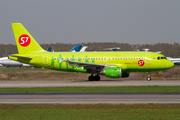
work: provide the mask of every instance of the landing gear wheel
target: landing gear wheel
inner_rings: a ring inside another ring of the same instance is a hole
[[[150,81],[151,81],[151,77],[149,76],[151,76],[149,72],[147,72],[147,80]]]
[[[95,81],[99,81],[100,80],[100,76],[98,75],[97,75],[93,78],[95,78]]]
[[[147,77],[147,80],[150,81],[151,81],[151,77]]]
[[[93,76],[89,76],[88,80],[89,78],[89,81],[94,81],[95,79],[95,77]]]

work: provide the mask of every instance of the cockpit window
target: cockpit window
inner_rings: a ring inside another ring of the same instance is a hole
[[[161,59],[168,59],[165,57],[161,57]]]
[[[166,57],[157,57],[158,60],[167,59]]]

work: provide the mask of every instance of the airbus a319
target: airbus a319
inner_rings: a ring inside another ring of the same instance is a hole
[[[108,51],[100,52],[49,52],[43,49],[36,41],[32,36],[25,28],[21,23],[12,23],[12,27],[14,34],[19,54],[13,54],[9,56],[9,59],[36,66],[39,67],[43,67],[49,69],[62,71],[75,72],[81,72],[88,73],[92,74],[88,77],[89,81],[99,81],[100,79],[100,75],[102,74],[106,76],[107,77],[114,78],[118,78],[129,77],[131,71],[132,72],[143,72],[160,71],[169,69],[173,67],[174,63],[166,58],[164,55],[157,53],[153,52],[135,51],[128,51],[106,52]],[[151,80],[151,78],[149,74],[147,76],[147,80]]]

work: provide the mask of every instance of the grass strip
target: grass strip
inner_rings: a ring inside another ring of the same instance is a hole
[[[90,120],[98,119],[108,120],[112,119],[129,120],[155,120],[153,119],[162,120],[178,120],[180,115],[180,104],[0,104],[0,119],[3,120],[25,120],[23,119],[30,120],[41,120],[39,119],[48,120],[56,119],[67,120],[71,119],[76,120],[85,120],[83,119]]]
[[[25,93],[32,92],[180,92],[180,86],[124,86],[120,87],[43,87],[27,88],[0,88],[0,92],[27,92]]]

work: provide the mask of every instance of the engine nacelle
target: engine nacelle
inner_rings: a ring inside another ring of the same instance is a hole
[[[120,78],[129,77],[130,73],[129,75],[129,72],[122,72],[122,68],[118,67],[107,67],[103,69],[100,74],[102,74],[106,76],[106,77],[115,78]]]

